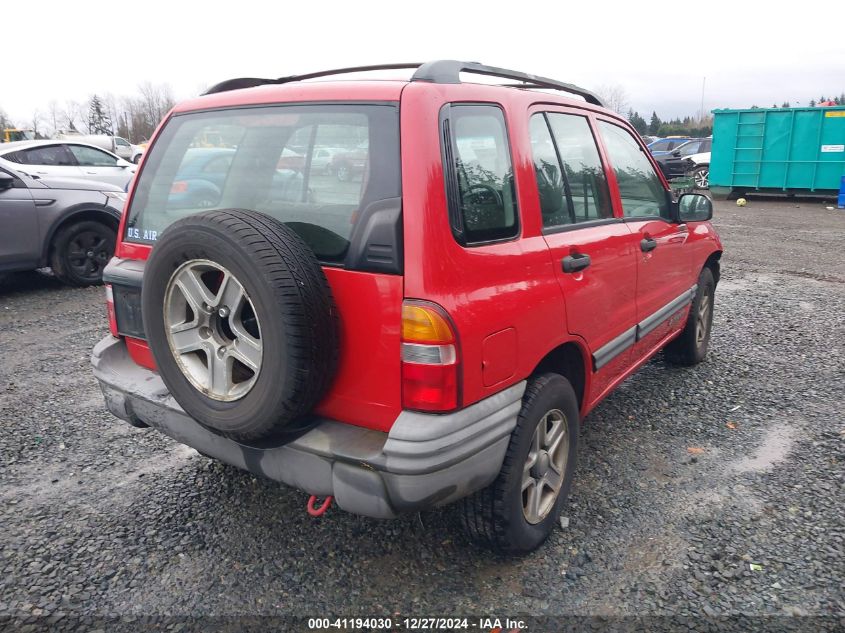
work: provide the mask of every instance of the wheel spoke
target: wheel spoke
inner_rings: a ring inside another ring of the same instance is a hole
[[[531,449],[536,455],[543,448],[545,439],[545,430],[546,418],[544,417],[539,422],[533,436]]]
[[[563,471],[559,471],[557,465],[552,461],[549,469],[544,477],[544,484],[556,494],[560,490],[563,480]]]
[[[210,357],[209,366],[211,391],[220,394],[228,394],[232,385],[231,372],[231,368],[232,362],[230,357],[226,356],[221,358],[213,351],[209,355]]]
[[[245,295],[244,290],[240,283],[231,274],[224,274],[221,284],[214,301],[214,305],[217,307],[227,306],[230,310],[230,314],[233,315],[240,312]]]
[[[259,370],[262,359],[262,349],[260,341],[247,335],[245,338],[240,336],[234,342],[230,352],[231,356],[242,363],[254,372]]]
[[[203,304],[214,305],[215,300],[214,296],[201,279],[196,271],[190,268],[184,269],[175,281],[176,286],[180,289],[185,298],[194,310],[199,310]]]
[[[539,519],[540,511],[540,505],[542,497],[542,487],[538,483],[534,481],[530,488],[528,488],[527,498],[525,506],[525,510],[527,515],[531,521],[535,521]]]
[[[534,481],[531,474],[531,470],[537,462],[538,458],[538,453],[534,450],[530,451],[523,468],[523,491],[526,486],[526,482]]]
[[[170,327],[170,338],[173,349],[178,353],[182,354],[197,350],[202,349],[206,341],[200,336],[199,329],[195,323],[182,323]]]
[[[563,438],[566,430],[565,421],[557,416],[552,417],[553,422],[552,428],[546,433],[546,440],[544,448],[551,454],[553,454]]]

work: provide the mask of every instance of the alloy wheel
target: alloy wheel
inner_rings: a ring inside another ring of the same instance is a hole
[[[538,524],[550,513],[556,502],[564,481],[569,453],[569,435],[566,417],[560,409],[554,409],[547,412],[541,419],[534,431],[528,456],[523,469],[522,488],[523,515],[529,524]]]
[[[181,265],[172,275],[165,290],[164,303],[164,324],[168,345],[182,372],[195,388],[214,400],[233,401],[244,397],[255,384],[261,369],[263,350],[259,323],[253,303],[240,281],[223,266],[208,260],[191,260]]]

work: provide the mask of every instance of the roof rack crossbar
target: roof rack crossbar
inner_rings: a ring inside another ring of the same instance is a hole
[[[412,81],[426,81],[436,83],[461,83],[460,73],[464,72],[508,79],[524,82],[530,85],[518,87],[555,89],[571,93],[584,98],[587,102],[600,106],[604,105],[597,95],[576,85],[562,82],[556,80],[517,71],[484,65],[477,62],[463,62],[455,60],[438,60],[421,65],[413,75]]]
[[[559,90],[580,96],[590,103],[600,106],[604,105],[597,95],[575,85],[531,74],[481,64],[477,62],[463,62],[455,60],[440,60],[424,63],[402,63],[349,67],[288,76],[274,79],[245,77],[226,80],[211,87],[204,94],[212,94],[262,85],[288,83],[335,75],[383,70],[416,69],[410,81],[422,81],[443,84],[461,84],[460,73],[464,72],[514,80],[523,83],[515,84],[507,84],[507,87],[552,89]]]

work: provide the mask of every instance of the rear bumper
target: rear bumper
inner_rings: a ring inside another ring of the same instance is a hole
[[[388,434],[325,419],[307,432],[286,443],[277,445],[245,445],[219,435],[202,426],[186,414],[174,400],[157,374],[135,364],[129,356],[123,341],[109,336],[95,346],[92,357],[94,373],[103,391],[108,409],[117,417],[139,426],[148,425],[205,454],[232,465],[320,496],[334,495],[337,506],[354,513],[379,518],[392,518],[399,514],[447,504],[488,485],[498,474],[519,412],[526,383],[521,382],[462,410],[448,415],[430,415],[407,411],[401,413]]]

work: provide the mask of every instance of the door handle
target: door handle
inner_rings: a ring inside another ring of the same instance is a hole
[[[563,272],[570,273],[581,271],[590,266],[591,262],[590,256],[586,254],[575,254],[573,255],[567,256],[562,259],[562,266]]]
[[[642,252],[649,252],[655,249],[658,245],[657,241],[652,238],[648,237],[641,240],[640,244]]]

